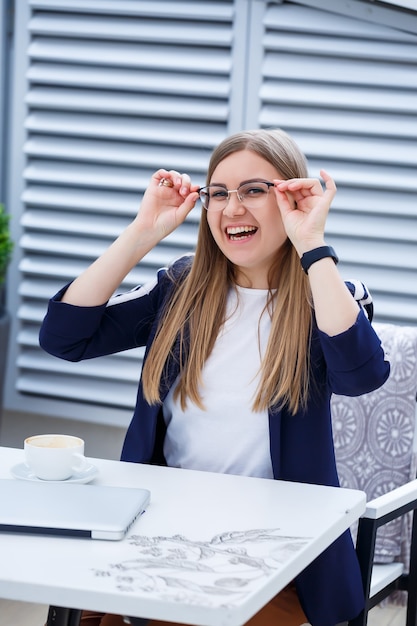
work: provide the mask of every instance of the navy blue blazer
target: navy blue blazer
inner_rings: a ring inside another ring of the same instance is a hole
[[[274,477],[278,479],[334,486],[339,486],[335,460],[330,413],[330,398],[332,393],[355,396],[374,390],[383,384],[389,375],[389,363],[385,361],[379,338],[361,309],[355,324],[348,330],[331,338],[314,325],[311,344],[312,383],[307,410],[290,416],[286,410],[271,409],[269,413],[270,447]],[[47,312],[40,331],[40,346],[51,354],[70,361],[77,361],[113,353],[140,346],[146,346],[145,358],[154,338],[162,307],[174,287],[169,272],[179,275],[187,270],[191,262],[190,257],[183,257],[169,270],[159,270],[155,286],[149,291],[138,290],[111,299],[109,305],[89,307],[77,307],[60,301],[65,288],[50,300]],[[296,578],[297,591],[304,611],[312,626],[332,626],[355,617],[362,609],[364,603],[360,572],[350,532],[348,530]],[[144,400],[140,379],[135,410],[125,438],[121,459],[132,462],[164,464],[163,447],[165,428],[160,405],[151,406]],[[176,359],[170,359],[161,386],[161,396],[163,400],[179,374]]]

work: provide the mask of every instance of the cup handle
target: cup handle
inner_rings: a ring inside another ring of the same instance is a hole
[[[71,469],[75,472],[81,472],[86,469],[89,465],[89,463],[84,455],[79,453],[74,453],[73,456],[76,460],[77,458],[79,462],[74,464]]]

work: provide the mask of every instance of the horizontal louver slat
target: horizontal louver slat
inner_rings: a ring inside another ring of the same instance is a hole
[[[35,9],[52,10],[56,12],[68,12],[97,13],[101,15],[118,15],[139,16],[159,14],[170,18],[211,20],[215,19],[219,21],[225,20],[230,21],[232,17],[232,6],[230,2],[224,2],[223,0],[213,1],[208,0],[198,4],[193,0],[168,0],[149,3],[142,0],[105,0],[63,0],[29,0],[29,5]]]
[[[34,256],[27,254],[20,264],[19,268],[26,278],[19,284],[19,294],[23,297],[40,297],[44,300],[37,321],[40,323],[45,313],[45,302],[61,288],[65,284],[80,274],[87,266],[91,260],[87,259],[83,262],[78,261],[78,259],[71,259],[60,257],[43,256],[38,255]],[[141,266],[130,273],[123,283],[126,289],[152,281],[155,277],[156,264],[148,266],[142,264]],[[42,278],[46,279],[42,283],[42,288],[41,293],[37,291],[38,281]],[[158,262],[158,269],[161,265]]]
[[[307,107],[312,110],[325,107],[329,110],[333,109],[352,112],[354,111],[363,112],[369,111],[373,116],[378,112],[390,114],[397,113],[414,115],[417,105],[417,97],[415,91],[407,89],[398,89],[394,90],[379,88],[368,88],[342,85],[322,84],[319,90],[307,90],[304,83],[294,83],[284,78],[278,82],[266,78],[261,89],[261,96],[265,102],[284,107],[289,105],[301,107]],[[411,130],[413,118],[411,116],[409,125]],[[382,118],[378,116],[375,121]]]
[[[365,268],[356,264],[354,259],[349,260],[342,256],[340,264],[341,270],[345,279],[354,278],[358,278],[358,271],[362,272],[361,276],[366,284],[372,285],[372,295],[376,301],[379,310],[380,300],[380,293],[392,300],[397,302],[397,316],[401,316],[403,303],[407,300],[411,304],[417,297],[417,281],[415,281],[415,270],[411,269],[405,268],[399,273],[396,268],[388,267],[377,267],[369,265]],[[402,298],[401,306],[398,306],[398,297]],[[409,320],[415,325],[415,321],[410,316]],[[415,305],[414,307],[414,319],[415,317]]]
[[[408,193],[402,190],[396,191],[376,189],[372,189],[371,193],[364,194],[361,188],[343,188],[339,188],[333,206],[334,210],[347,210],[353,213],[371,213],[375,215],[390,215],[394,217],[398,216],[399,220],[403,216],[416,216],[417,210],[414,193]],[[395,205],[395,212],[392,211]]]
[[[56,210],[63,210],[67,209],[79,211],[118,214],[133,216],[138,209],[140,197],[135,193],[112,191],[108,190],[104,191],[84,189],[80,190],[72,187],[33,185],[27,185],[23,197],[24,202],[29,206],[35,206],[43,208],[52,207]]]
[[[304,0],[306,5],[310,5],[316,1],[317,5],[313,9],[307,6],[299,7],[290,2],[286,3],[282,6],[274,3],[268,4],[264,20],[264,24],[273,31],[280,30],[284,32],[293,32],[295,37],[299,34],[308,36],[313,33],[320,37],[324,45],[329,37],[337,36],[341,40],[346,41],[359,39],[366,42],[373,39],[388,41],[414,41],[413,36],[395,28],[391,28],[376,21],[364,20],[355,17],[355,11],[352,11],[352,18],[344,15],[343,7],[340,11],[343,17],[339,13],[336,1],[332,5],[333,11],[320,10],[324,5],[328,4],[328,0]],[[367,0],[363,6],[369,9],[366,5]]]
[[[329,216],[327,231],[329,235],[336,233],[349,233],[349,237],[356,237],[364,240],[371,239],[375,239],[383,241],[387,239],[388,232],[390,239],[394,239],[397,243],[401,244],[405,242],[413,242],[417,244],[417,229],[415,229],[415,219],[411,218],[383,218],[375,219],[375,215],[361,213],[359,214],[354,214],[338,211],[332,211]]]
[[[44,136],[38,136],[27,141],[24,147],[25,153],[34,159],[37,157],[45,160],[48,168],[47,159],[62,160],[70,160],[75,162],[108,163],[115,165],[141,166],[149,169],[160,164],[162,159],[165,164],[175,163],[187,170],[196,170],[200,172],[207,166],[209,158],[209,151],[198,150],[194,151],[188,148],[173,147],[167,146],[162,157],[159,146],[151,145],[138,145],[115,142],[64,138]],[[68,168],[68,162],[63,167]]]
[[[48,398],[59,398],[66,401],[71,400],[78,402],[89,403],[111,407],[124,408],[130,409],[130,414],[134,406],[136,385],[114,381],[110,386],[108,382],[95,382],[80,376],[71,375],[71,386],[66,379],[59,375],[55,375],[54,372],[48,372],[47,376],[43,373],[33,373],[29,375],[24,372],[17,382],[17,388],[21,393],[37,395]],[[88,409],[86,409],[84,420],[90,421]]]
[[[32,160],[24,172],[25,179],[33,183],[45,183],[71,185],[81,187],[92,187],[102,189],[113,189],[142,192],[148,186],[153,169],[149,169],[145,176],[144,171],[131,168],[117,167],[87,163],[77,164],[70,162],[52,161],[46,160]],[[181,167],[179,171],[199,171],[198,162],[193,164],[190,158],[186,163],[178,163],[184,166],[188,163],[189,167]],[[163,164],[169,167],[169,163]],[[202,175],[199,180],[203,180]]]
[[[362,84],[366,89],[373,85],[380,89],[388,84],[395,88],[406,89],[411,87],[410,78],[413,74],[413,64],[407,65],[402,62],[394,63],[383,62],[379,63],[328,56],[314,56],[311,51],[303,55],[292,55],[288,53],[277,53],[269,52],[266,56],[264,63],[264,75],[269,78],[273,78],[277,80],[291,80],[307,81],[313,85],[331,81],[335,84],[357,86]],[[416,64],[417,58],[414,58],[412,62]]]
[[[109,69],[143,68],[166,72],[172,71],[177,74],[181,70],[187,80],[187,72],[205,74],[228,75],[231,69],[231,58],[229,52],[215,49],[206,50],[192,47],[183,49],[178,47],[170,48],[158,42],[154,45],[136,44],[116,42],[110,46],[105,42],[76,41],[55,39],[51,37],[47,39],[36,39],[30,43],[28,52],[30,59],[64,63],[71,63],[90,66],[104,66]]]
[[[227,119],[228,108],[226,104],[211,100],[203,102],[187,97],[169,97],[163,94],[159,97],[155,94],[151,95],[143,94],[139,96],[125,93],[121,96],[113,92],[99,92],[87,90],[83,92],[73,90],[40,88],[34,87],[26,98],[27,104],[35,108],[71,111],[100,112],[111,114],[157,116],[184,119],[198,119],[223,120]]]
[[[356,134],[364,136],[396,136],[400,135],[414,140],[417,136],[417,131],[413,115],[396,116],[396,111],[392,112],[396,118],[396,125],[392,127],[392,115],[366,112],[352,110],[348,115],[345,110],[327,108],[327,103],[323,103],[323,108],[276,106],[267,104],[263,108],[259,119],[264,127],[272,127],[278,125],[294,131],[301,129],[316,131],[321,130],[325,135],[333,133],[341,135],[341,145],[343,145],[343,134]]]
[[[114,238],[111,238],[107,241],[91,237],[68,237],[64,235],[34,235],[28,232],[22,236],[21,247],[26,253],[31,252],[42,252],[51,255],[57,255],[69,258],[73,257],[93,260],[104,252]],[[168,246],[161,246],[149,252],[144,258],[142,263],[152,265],[155,267],[168,265],[178,256],[189,253],[189,248],[182,249],[178,247],[172,248]]]
[[[88,216],[83,214],[79,214],[74,211],[66,214],[49,211],[33,211],[27,210],[22,219],[22,223],[28,230],[35,231],[42,231],[54,233],[64,232],[73,235],[109,237],[113,239],[127,226],[130,220],[125,220],[109,217],[104,221],[101,216]],[[182,226],[166,237],[161,245],[166,246],[193,246],[196,238],[196,231],[194,225],[183,224]]]
[[[224,127],[218,122],[202,120],[192,121],[176,120],[174,125],[172,120],[133,117],[127,118],[112,116],[91,114],[87,115],[70,113],[65,110],[65,114],[60,113],[37,111],[29,113],[25,123],[27,130],[33,133],[39,133],[111,139],[117,139],[129,142],[141,141],[153,143],[162,146],[175,144],[179,145],[206,146],[212,147],[215,143],[217,138],[220,140],[224,135]]]
[[[356,263],[358,267],[374,266],[379,266],[383,268],[397,268],[401,270],[417,270],[417,255],[415,255],[416,243],[407,244],[394,241],[381,243],[381,242],[364,238],[358,239],[354,239],[354,237],[340,234],[332,234],[331,239],[337,250],[340,257],[352,263]],[[387,284],[387,292],[389,289],[389,284]],[[362,277],[356,276],[359,280]]]
[[[208,46],[227,46],[231,44],[231,33],[228,23],[217,22],[213,19],[212,28],[208,28],[204,23],[200,25],[198,21],[193,22],[180,20],[176,22],[170,19],[162,19],[166,16],[159,16],[159,20],[141,16],[137,19],[116,17],[110,20],[106,17],[84,15],[81,20],[79,16],[69,17],[65,19],[52,13],[43,14],[35,14],[30,22],[29,29],[33,36],[45,35],[74,38],[85,38],[90,41],[96,39],[110,41],[115,40],[119,41],[138,40],[146,42],[158,41],[173,44]]]
[[[352,163],[361,163],[378,164],[394,167],[402,172],[403,166],[416,168],[417,164],[417,153],[415,142],[407,137],[399,138],[373,137],[364,142],[362,137],[352,135],[343,137],[343,150],[341,150],[341,138],[337,136],[321,135],[313,133],[301,136],[294,132],[294,137],[298,140],[304,151],[310,155],[310,159],[321,159],[329,161],[333,159],[339,162],[343,160]]]
[[[52,85],[56,87],[71,86],[93,89],[118,90],[148,93],[170,94],[212,98],[227,98],[230,88],[227,76],[223,77],[199,74],[177,74],[169,72],[151,70],[147,71],[127,70],[119,69],[117,73],[106,68],[90,67],[84,67],[79,65],[57,66],[53,64],[34,63],[28,73],[28,78],[35,84]]]
[[[23,369],[41,371],[49,373],[72,375],[93,378],[107,383],[114,380],[133,383],[137,387],[137,382],[140,371],[140,361],[138,360],[135,367],[131,360],[123,359],[115,357],[103,357],[99,359],[88,360],[77,363],[71,363],[50,357],[37,351],[27,350],[25,354],[19,357],[19,366]]]
[[[417,58],[417,53],[412,36],[409,36],[409,43],[401,43],[387,48],[386,43],[385,33],[381,34],[380,41],[370,40],[366,35],[358,46],[358,41],[351,37],[317,37],[317,33],[310,35],[304,32],[301,37],[300,34],[280,32],[279,36],[271,31],[265,38],[265,44],[269,51],[286,53],[295,51],[297,55],[292,61],[297,61],[303,58],[303,54],[308,53],[313,49],[316,56],[322,56],[324,61],[329,56],[335,63],[351,64],[352,69],[358,67],[362,68],[361,73],[368,68],[370,59],[374,63],[379,61],[385,65],[392,62],[403,63],[415,62]],[[265,57],[270,60],[273,55]],[[317,75],[315,71],[313,78]]]

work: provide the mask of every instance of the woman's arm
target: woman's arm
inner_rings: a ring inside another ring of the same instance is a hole
[[[352,296],[345,283],[342,279],[332,258],[327,257],[314,263],[308,271],[317,324],[320,330],[331,336],[336,335],[348,329],[356,322],[359,311],[359,306],[356,300]]]
[[[97,306],[105,303],[136,264],[165,237],[177,228],[185,219],[187,215],[193,208],[198,197],[196,185],[191,185],[189,175],[160,169],[152,177],[149,186],[144,195],[139,212],[133,221],[104,253],[77,278],[73,282],[62,297],[63,302],[79,306]],[[173,182],[171,187],[160,184],[163,179]]]
[[[286,232],[301,258],[304,253],[326,244],[324,236],[325,225],[331,202],[336,194],[336,185],[329,175],[322,169],[321,174],[325,183],[324,191],[319,180],[315,179],[295,179],[283,181],[274,180],[277,199]],[[331,336],[344,332],[354,324],[358,316],[359,306],[350,293],[339,273],[332,257],[326,257],[314,263],[308,268],[308,273],[317,323],[319,329]]]

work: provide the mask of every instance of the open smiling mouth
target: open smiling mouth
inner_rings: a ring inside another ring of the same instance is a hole
[[[256,233],[258,229],[253,226],[243,226],[241,227],[231,227],[227,228],[227,234],[230,240],[235,241],[241,240],[249,238]]]

